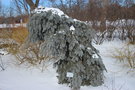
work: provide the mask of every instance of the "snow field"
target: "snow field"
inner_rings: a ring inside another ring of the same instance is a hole
[[[1,56],[5,67],[7,69],[4,71],[0,71],[0,90],[72,90],[66,85],[60,85],[56,82],[58,82],[56,75],[57,77],[57,75],[54,68],[51,66],[47,67],[45,71],[43,72],[42,72],[38,69],[34,67],[32,68],[27,68],[24,66],[23,65],[19,66],[15,65],[14,62],[15,58],[11,55],[7,54],[8,55]],[[101,45],[94,45],[100,52],[101,55],[104,63],[107,69],[107,72],[105,72],[105,81],[104,85],[97,87],[87,86],[81,87],[81,90],[135,90],[135,85],[134,87],[135,81],[135,72],[132,72],[128,73],[129,69],[128,69],[125,67],[124,67],[119,63],[115,60],[109,57],[110,51],[111,50],[115,47],[119,47],[118,48],[123,46],[123,44],[121,41],[115,40],[116,41],[109,42],[105,42]],[[3,52],[2,50],[1,52]]]

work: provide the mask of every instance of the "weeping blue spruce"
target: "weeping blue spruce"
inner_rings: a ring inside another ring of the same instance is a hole
[[[29,36],[29,42],[33,42],[31,43],[42,41],[41,48],[41,53],[44,55],[52,56],[56,60],[54,64],[57,69],[58,77],[59,84],[65,84],[69,85],[72,89],[77,90],[79,90],[80,86],[88,85],[97,86],[102,85],[104,82],[104,76],[103,72],[105,69],[105,67],[103,63],[101,58],[98,53],[99,53],[91,44],[94,33],[89,26],[85,23],[80,21],[74,20],[71,18],[64,15],[60,16],[56,14],[53,14],[52,11],[46,11],[48,12],[43,12],[39,14],[34,14],[30,19],[28,24]]]

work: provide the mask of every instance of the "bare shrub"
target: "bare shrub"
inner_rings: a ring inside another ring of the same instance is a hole
[[[28,29],[27,31],[26,27],[16,27],[18,28],[13,28],[12,31],[12,35],[11,39],[15,40],[16,42],[21,44],[24,43],[28,35]]]
[[[14,53],[11,53],[16,57],[17,63],[18,65],[25,64],[27,65],[25,66],[32,67],[36,67],[42,71],[44,71],[44,70],[47,66],[51,64],[51,62],[48,62],[49,60],[53,58],[54,57],[49,56],[45,56],[40,53],[40,51],[41,41],[40,43],[32,44],[31,44],[26,48],[24,44],[22,47],[14,47],[17,49],[14,49],[18,52]]]
[[[23,43],[24,43],[28,35],[28,29],[27,31],[26,27],[25,27],[19,26],[21,27],[11,28],[0,29],[0,38],[3,39],[12,39],[18,43],[22,44]]]
[[[0,29],[0,38],[7,39],[11,38],[12,34],[11,35],[12,31],[8,29]]]
[[[99,45],[103,43],[105,39],[105,35],[107,31],[102,32],[98,31],[100,32],[96,32],[95,36],[93,40],[94,43]]]
[[[126,64],[131,68],[135,68],[135,45],[132,45],[128,44],[123,47],[121,48],[115,48],[111,56],[113,58],[125,64]]]
[[[93,38],[94,43],[100,45],[101,44],[106,40],[111,41],[114,37],[113,38],[113,33],[116,28],[117,27],[112,26],[115,24],[111,22],[107,22],[106,20],[106,29],[104,30],[100,22],[97,23],[99,24],[95,24],[93,28],[94,28],[94,29],[96,32],[94,39]],[[93,22],[92,25],[93,26]],[[108,23],[110,24],[107,24]]]
[[[127,38],[128,38],[130,43],[134,44],[135,42],[135,21],[133,20],[129,20],[128,23],[128,25],[124,25],[127,27],[125,27],[127,31]]]
[[[8,52],[9,53],[13,55],[18,53],[19,49],[19,44],[13,43],[8,43],[4,45],[7,45],[6,49]]]
[[[40,69],[41,69],[42,72],[45,68],[46,67],[51,64],[46,62],[49,60],[50,60],[51,57],[47,56],[44,56],[40,54],[39,49],[40,51],[40,46],[42,42],[34,44],[29,45],[29,47],[25,48],[27,47],[23,48],[23,46],[25,46],[26,41],[25,43],[28,34],[28,30],[24,27],[16,27],[18,28],[13,28],[9,29],[11,30],[11,33],[6,35],[8,36],[7,37],[9,38],[4,39],[7,41],[3,41],[3,43],[0,43],[0,49],[6,48],[4,49],[6,49],[8,53],[13,54],[11,55],[15,56],[16,60],[15,62],[19,65],[23,64],[27,64],[28,67],[36,67]],[[2,62],[1,64],[0,62],[0,68],[4,69],[3,66]],[[4,37],[0,38],[3,40]],[[5,32],[4,30],[3,34]],[[11,40],[8,41],[8,40],[9,39]]]

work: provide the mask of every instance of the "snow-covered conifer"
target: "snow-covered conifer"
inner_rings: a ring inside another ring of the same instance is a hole
[[[30,19],[28,24],[29,34],[29,42],[32,42],[43,41],[42,45],[41,46],[41,52],[43,55],[47,55],[52,56],[56,59],[55,66],[57,67],[58,79],[60,84],[67,84],[71,86],[72,88],[77,89],[81,86],[87,85],[98,86],[102,84],[103,84],[103,72],[105,69],[105,67],[99,54],[98,55],[98,50],[97,50],[91,45],[93,34],[94,36],[94,31],[90,28],[89,28],[87,24],[78,20],[75,20],[71,18],[64,14],[59,14],[59,12],[57,11],[63,12],[52,8],[47,10],[43,10],[44,12],[39,13],[35,13]]]

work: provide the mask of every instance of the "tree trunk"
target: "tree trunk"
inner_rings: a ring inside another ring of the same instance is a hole
[[[30,7],[31,12],[33,10],[37,7],[38,7],[39,3],[40,0],[36,0],[35,4],[32,0],[26,0],[27,3]]]

